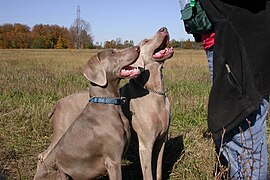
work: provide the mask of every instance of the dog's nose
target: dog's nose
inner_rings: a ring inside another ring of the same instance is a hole
[[[162,29],[161,27],[159,31],[162,32],[167,32],[168,31],[166,27],[162,27]]]
[[[139,46],[135,46],[135,51],[140,52],[140,47]]]

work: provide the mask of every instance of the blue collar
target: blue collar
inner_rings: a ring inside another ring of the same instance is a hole
[[[95,97],[90,98],[89,102],[96,103],[111,104],[117,105],[121,105],[125,103],[126,102],[126,98],[125,97],[115,98],[101,97],[97,97],[93,96]]]

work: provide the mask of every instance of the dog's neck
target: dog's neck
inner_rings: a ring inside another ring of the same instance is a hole
[[[119,87],[120,79],[115,79],[117,80],[111,80],[107,82],[111,82],[109,83],[108,83],[104,86],[99,86],[95,84],[90,83],[90,97],[96,96],[97,97],[119,97],[119,90],[118,92]]]
[[[145,66],[145,71],[140,74],[135,80],[137,84],[143,85],[144,87],[150,91],[155,92],[159,93],[157,94],[161,94],[165,93],[165,92],[162,69],[163,69],[163,63],[155,62],[152,63]]]

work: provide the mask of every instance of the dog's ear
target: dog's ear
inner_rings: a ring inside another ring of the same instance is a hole
[[[98,57],[98,55],[95,55],[89,60],[84,68],[83,73],[86,78],[91,82],[96,84],[100,86],[105,86],[107,82],[106,74],[105,70]]]

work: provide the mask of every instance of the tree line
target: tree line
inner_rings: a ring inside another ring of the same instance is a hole
[[[61,27],[57,25],[49,25],[37,24],[31,28],[27,25],[22,24],[18,23],[12,24],[7,23],[7,24],[0,25],[0,48],[4,49],[9,48],[22,48],[45,49],[57,49],[72,48],[76,48],[76,46],[78,39],[83,43],[80,43],[80,48],[92,48],[93,44],[93,37],[88,33],[86,29],[82,29],[79,34],[78,34],[75,26],[71,26],[69,29],[65,27]]]
[[[124,40],[123,42],[121,38],[116,38],[115,40],[105,41],[103,44],[98,42],[93,43],[94,38],[91,32],[91,27],[89,23],[83,20],[79,21],[81,22],[74,21],[70,28],[62,27],[58,25],[52,25],[36,24],[31,28],[27,25],[22,24],[18,23],[12,24],[8,23],[0,25],[0,49],[30,49],[68,49],[81,48],[85,49],[87,48],[91,49],[96,48],[124,48],[134,46],[133,40]],[[195,48],[201,48],[201,44],[196,43],[189,40],[191,39],[179,41],[172,39],[169,46],[176,48],[184,48],[188,49]]]

